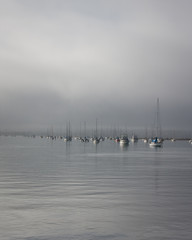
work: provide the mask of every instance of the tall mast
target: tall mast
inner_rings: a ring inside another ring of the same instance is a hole
[[[162,137],[160,136],[161,134],[161,130],[160,121],[159,106],[159,98],[157,98],[157,105],[156,120],[156,138],[159,134],[159,137]]]
[[[69,131],[68,129],[69,133],[69,140],[71,136],[71,134],[70,123],[70,119],[69,122]]]
[[[79,135],[80,139],[82,137],[81,134],[82,136],[81,131],[81,121],[80,124],[80,131]]]
[[[66,121],[66,140],[68,137],[68,123]]]
[[[84,121],[84,137],[86,137],[86,121]]]
[[[96,119],[96,131],[95,135],[96,135],[95,137],[97,138],[97,118]]]

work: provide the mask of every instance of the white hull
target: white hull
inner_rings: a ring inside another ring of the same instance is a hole
[[[149,146],[152,147],[162,147],[162,142],[153,142],[149,143]]]
[[[94,144],[98,144],[99,143],[99,139],[94,139],[93,142]]]
[[[129,140],[120,140],[120,144],[128,144],[129,142]]]
[[[138,137],[135,135],[133,135],[131,139],[132,142],[138,142]]]
[[[131,142],[138,142],[138,139],[133,139],[132,137]]]
[[[120,139],[120,144],[122,145],[125,144],[123,145],[129,144],[129,141],[128,136],[124,135],[122,135]]]

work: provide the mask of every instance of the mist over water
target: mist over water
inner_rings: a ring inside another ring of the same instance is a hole
[[[163,147],[158,149],[151,148],[140,140],[136,143],[131,143],[123,147],[112,140],[106,140],[96,145],[91,142],[85,143],[75,140],[65,143],[62,139],[52,140],[44,138],[12,137],[0,136],[0,202],[1,220],[0,227],[2,240],[35,240],[90,239],[97,240],[110,239],[123,240],[132,239],[136,240],[163,239],[190,240],[192,233],[191,228],[192,216],[191,212],[192,206],[192,166],[191,155],[192,151],[191,144],[186,141],[165,141]]]
[[[10,130],[14,131],[21,130],[25,131],[37,129],[41,131],[52,126],[56,128],[63,127],[68,120],[72,121],[72,125],[77,129],[80,122],[85,121],[93,126],[96,118],[100,119],[105,126],[117,124],[123,128],[152,128],[156,99],[160,98],[161,118],[163,128],[173,130],[186,130],[191,131],[192,114],[191,110],[192,100],[191,92],[192,86],[191,75],[192,44],[191,15],[192,1],[172,0],[167,1],[149,0],[144,1],[106,0],[75,0],[71,1],[53,0],[30,1],[16,0],[10,0],[1,2],[0,17],[1,24],[0,61],[1,70],[0,75],[0,131]]]

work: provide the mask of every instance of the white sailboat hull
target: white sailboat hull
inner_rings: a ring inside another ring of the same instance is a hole
[[[120,140],[120,144],[128,144],[129,142],[129,140]]]
[[[162,147],[162,142],[153,142],[149,143],[149,146],[152,147]]]

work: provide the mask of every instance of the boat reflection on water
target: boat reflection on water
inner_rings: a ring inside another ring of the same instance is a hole
[[[121,135],[120,141],[119,141],[121,149],[126,150],[127,149],[129,144],[129,140],[127,135],[123,135],[122,137]]]
[[[119,146],[120,144],[120,149],[124,151],[128,150],[129,143],[120,143]]]

